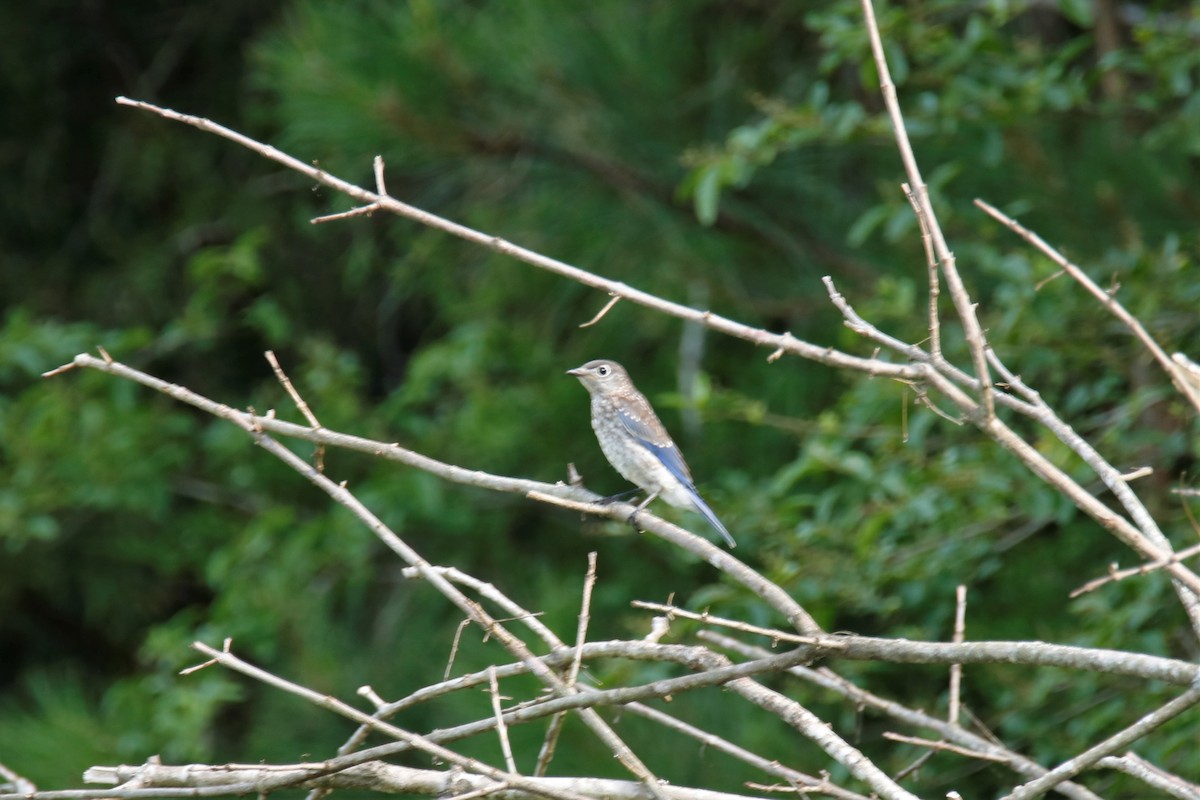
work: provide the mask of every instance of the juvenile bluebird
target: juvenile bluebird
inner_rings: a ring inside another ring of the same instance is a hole
[[[647,493],[647,497],[637,508],[638,512],[659,496],[674,507],[697,511],[720,533],[730,549],[736,546],[731,535],[698,493],[682,455],[644,396],[634,386],[625,369],[614,361],[594,360],[566,372],[578,378],[591,395],[591,423],[603,452],[610,463],[621,475]]]

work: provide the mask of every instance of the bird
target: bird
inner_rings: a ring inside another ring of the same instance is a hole
[[[647,493],[647,498],[636,508],[630,520],[658,496],[674,507],[693,510],[702,515],[732,549],[737,545],[731,535],[697,491],[683,456],[644,395],[636,389],[626,370],[615,361],[599,359],[590,361],[565,373],[577,378],[589,393],[591,400],[591,423],[605,457],[618,473]]]

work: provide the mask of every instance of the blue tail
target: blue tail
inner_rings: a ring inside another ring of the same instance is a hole
[[[710,525],[720,533],[728,547],[732,549],[736,547],[736,543],[728,531],[715,514],[695,489],[694,487],[688,487],[691,491],[691,497],[697,511],[708,521]]]

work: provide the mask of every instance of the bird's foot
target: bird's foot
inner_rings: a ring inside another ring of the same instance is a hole
[[[628,522],[634,528],[637,533],[641,533],[644,531],[638,525],[636,520],[638,513],[642,511],[650,503],[659,496],[660,492],[656,491],[651,493],[638,505],[635,508],[628,518]]]

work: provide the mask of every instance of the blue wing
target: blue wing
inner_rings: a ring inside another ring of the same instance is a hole
[[[626,408],[618,408],[617,415],[625,428],[663,464],[671,475],[681,482],[688,491],[696,509],[722,537],[730,549],[736,546],[735,541],[696,489],[687,466],[680,451],[662,425],[645,399],[640,396],[628,402]]]
[[[687,486],[692,488],[692,477],[681,453],[664,428],[645,399],[639,396],[633,399],[628,399],[623,407],[618,407],[617,416],[626,430],[657,457],[673,476]]]

